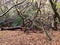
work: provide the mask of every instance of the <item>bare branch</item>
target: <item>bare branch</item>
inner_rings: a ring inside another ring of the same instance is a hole
[[[8,10],[0,16],[1,18],[3,16],[11,10],[12,8],[25,2],[27,0],[24,0],[24,1],[15,5],[14,5]]]

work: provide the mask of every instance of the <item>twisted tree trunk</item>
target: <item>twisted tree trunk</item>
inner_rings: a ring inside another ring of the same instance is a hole
[[[54,17],[54,21],[53,25],[54,25],[53,29],[56,30],[57,30],[57,23],[56,19],[57,17],[60,23],[60,17],[57,11],[56,6],[57,0],[49,0],[49,1],[54,12],[53,19]]]

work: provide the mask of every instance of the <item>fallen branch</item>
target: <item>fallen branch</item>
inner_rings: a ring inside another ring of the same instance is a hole
[[[43,30],[47,37],[50,42],[52,40],[50,36],[49,36],[47,32],[44,28],[44,26],[42,26],[41,29]]]
[[[26,29],[29,29],[24,27],[18,26],[15,27],[3,27],[2,26],[1,31],[4,30],[13,30],[11,31],[18,29],[24,30],[23,29],[25,30]]]

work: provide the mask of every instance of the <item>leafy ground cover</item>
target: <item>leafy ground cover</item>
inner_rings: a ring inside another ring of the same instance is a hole
[[[37,31],[35,33],[32,31],[31,30],[28,34],[23,32],[24,31],[19,31],[21,29],[16,30],[18,31],[7,31],[8,30],[4,31],[0,31],[0,45],[60,45],[60,31],[50,31],[52,30],[48,31],[47,31],[50,36],[52,39],[53,40],[49,41],[44,33],[39,33],[41,32]]]

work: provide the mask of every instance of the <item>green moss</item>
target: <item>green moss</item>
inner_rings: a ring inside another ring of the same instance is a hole
[[[60,8],[60,2],[57,2],[57,8]]]

